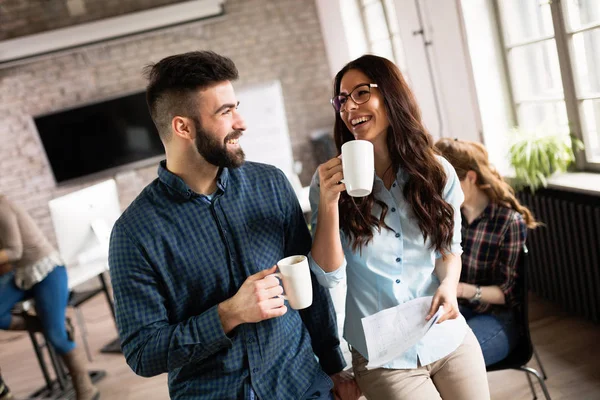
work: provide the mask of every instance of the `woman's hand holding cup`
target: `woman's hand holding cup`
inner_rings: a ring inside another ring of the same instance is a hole
[[[320,184],[320,208],[324,205],[329,205],[338,203],[341,192],[346,190],[345,184],[341,182],[343,178],[342,161],[340,157],[335,157],[320,165],[318,169]]]

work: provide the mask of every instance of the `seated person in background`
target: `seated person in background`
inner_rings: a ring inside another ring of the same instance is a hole
[[[480,143],[449,139],[441,139],[435,145],[438,151],[453,165],[459,178],[465,197],[461,207],[462,219],[462,270],[457,292],[461,304],[460,309],[480,343],[487,367],[505,358],[515,346],[518,338],[518,333],[512,309],[515,304],[514,288],[518,258],[525,243],[528,228],[535,228],[537,224],[531,212],[516,199],[513,190],[490,164],[485,147]]]
[[[276,271],[275,263],[286,256],[307,254],[311,246],[311,238],[295,193],[284,174],[272,166],[244,161],[244,154],[238,142],[247,126],[237,110],[238,102],[231,82],[238,78],[237,68],[230,59],[208,51],[169,56],[148,69],[149,83],[147,90],[149,110],[166,150],[166,160],[160,163],[156,180],[149,184],[116,222],[110,240],[109,263],[114,292],[117,323],[123,351],[128,363],[137,374],[148,377],[168,372],[170,397],[176,399],[331,399],[332,374],[336,382],[345,364],[339,345],[335,312],[328,291],[313,281],[314,298],[311,307],[298,311],[285,307],[279,280],[270,275]]]
[[[67,273],[59,254],[52,246],[32,219],[23,208],[0,195],[0,330],[24,330],[26,326],[23,317],[12,315],[11,311],[17,302],[32,297],[35,301],[35,308],[45,334],[58,353],[63,359],[71,375],[78,400],[99,399],[99,391],[92,383],[86,369],[85,355],[69,337],[65,325],[66,310],[69,294]]]

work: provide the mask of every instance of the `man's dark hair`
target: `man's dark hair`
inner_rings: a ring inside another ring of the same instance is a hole
[[[235,81],[238,77],[238,72],[233,60],[210,51],[195,51],[166,57],[157,63],[143,68],[149,82],[146,91],[146,97],[149,111],[162,140],[167,141],[171,136],[171,121],[176,116],[199,119],[197,112],[197,91],[223,81]]]

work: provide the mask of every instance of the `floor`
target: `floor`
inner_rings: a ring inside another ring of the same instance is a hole
[[[587,400],[600,399],[600,348],[597,344],[600,340],[600,326],[566,314],[551,304],[532,295],[530,310],[531,329],[534,343],[548,375],[547,385],[553,400]],[[83,306],[90,346],[93,354],[93,362],[89,365],[89,369],[105,369],[108,376],[98,384],[102,394],[102,399],[127,400],[155,400],[168,399],[166,374],[152,378],[143,378],[135,375],[126,364],[122,355],[99,353],[102,346],[116,337],[116,330],[105,299],[100,295]],[[23,399],[42,385],[43,379],[35,358],[29,339],[25,334],[0,331],[0,363],[2,374],[18,399]],[[524,372],[516,371],[502,371],[488,374],[492,396],[495,400],[532,398]],[[343,299],[339,292],[333,294],[337,304]],[[541,390],[537,387],[538,397],[543,398]],[[530,366],[538,368],[533,360]]]

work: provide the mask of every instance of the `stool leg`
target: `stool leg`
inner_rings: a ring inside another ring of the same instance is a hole
[[[52,381],[49,374],[41,351],[40,346],[35,336],[35,333],[28,331],[31,341],[43,375],[46,383],[46,385],[49,391],[52,391],[53,387]]]
[[[89,362],[93,362],[91,353],[87,339],[87,330],[85,326],[85,323],[83,318],[82,313],[79,307],[75,307],[75,315],[77,320],[77,324],[80,330],[83,343],[87,358]]]
[[[48,341],[46,337],[44,336],[46,343],[46,347],[52,363],[57,379],[59,386],[63,392],[67,387],[67,382],[66,375],[59,360],[55,350],[52,346]]]
[[[534,386],[531,378],[527,372],[526,375],[533,397],[533,400],[537,400],[537,395],[535,391],[535,387]]]
[[[547,375],[542,364],[535,348],[534,346],[533,348],[533,352],[536,360],[539,366],[542,373],[542,376],[544,380],[547,380]]]

